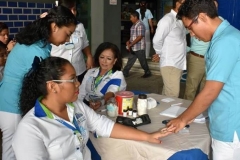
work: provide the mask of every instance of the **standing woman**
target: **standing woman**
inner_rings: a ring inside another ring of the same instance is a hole
[[[51,56],[55,56],[64,58],[70,61],[71,63],[74,67],[76,71],[79,82],[81,83],[87,71],[87,69],[89,69],[93,67],[93,58],[90,50],[89,43],[86,33],[85,29],[82,23],[78,23],[75,30],[71,36],[69,42],[62,45],[56,46],[57,45],[52,45]],[[68,8],[69,8],[74,15],[76,16],[76,0],[59,0],[57,4]],[[87,59],[85,64],[84,54],[85,55]]]
[[[144,23],[145,29],[145,39],[146,45],[145,50],[146,58],[149,58],[150,56],[150,49],[151,45],[150,34],[150,30],[153,35],[154,31],[152,20],[153,16],[150,10],[148,9],[147,8],[147,4],[146,0],[141,0],[140,3],[140,8],[136,10],[139,14],[140,15],[139,19]],[[150,25],[150,29],[149,27]]]
[[[41,60],[46,58],[50,56],[51,47],[50,43],[57,45],[63,44],[70,39],[71,34],[74,32],[77,22],[75,17],[68,8],[60,6],[61,7],[56,7],[50,10],[49,11],[48,15],[35,21],[24,28],[16,35],[16,39],[17,43],[9,55],[6,64],[4,71],[4,75],[0,85],[0,128],[3,133],[2,142],[2,159],[6,160],[11,159],[15,159],[13,151],[11,147],[12,137],[21,118],[21,115],[19,107],[19,97],[21,90],[23,78],[30,68],[34,68]]]

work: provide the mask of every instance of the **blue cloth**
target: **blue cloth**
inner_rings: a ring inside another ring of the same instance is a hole
[[[208,156],[202,151],[199,149],[191,149],[189,150],[185,150],[177,152],[174,154],[169,158],[167,159],[170,160],[208,160]]]
[[[144,24],[146,30],[149,30],[149,19],[152,19],[153,17],[153,16],[150,10],[148,9],[146,9],[145,13],[145,17],[144,17],[142,21],[142,19],[141,12],[140,14],[140,9],[135,10],[139,13],[139,20],[141,20]]]
[[[198,38],[192,37],[191,38],[191,48],[190,50],[196,53],[204,56],[206,53],[209,46],[209,42],[204,42],[200,40],[196,39]]]
[[[25,75],[29,70],[32,67],[34,60],[39,59],[39,60],[44,59],[50,56],[51,45],[50,44],[44,45],[43,41],[37,41],[37,42],[31,45],[21,45],[18,43],[16,44],[10,53],[7,59],[6,65],[4,71],[4,75],[2,80],[0,83],[0,111],[20,114],[20,110],[18,105],[19,101],[19,96],[21,91],[22,83],[23,79]]]
[[[234,130],[237,132],[238,137],[240,137],[240,31],[230,25],[228,21],[224,20],[219,26],[215,32],[210,43],[209,49],[205,56],[206,64],[206,79],[209,81],[216,81],[224,83],[224,85],[218,96],[214,101],[209,108],[210,132],[211,136],[215,139],[220,141],[229,142],[233,141]]]

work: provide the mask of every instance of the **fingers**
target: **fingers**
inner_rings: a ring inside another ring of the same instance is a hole
[[[94,109],[92,110],[98,110],[96,109],[100,108],[101,104],[100,103],[102,102],[90,102],[90,108]]]
[[[45,12],[41,14],[40,17],[41,18],[43,18],[49,13]]]

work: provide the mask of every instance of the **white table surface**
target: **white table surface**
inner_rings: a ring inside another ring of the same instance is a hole
[[[147,142],[134,141],[130,140],[124,140],[109,138],[96,138],[90,133],[90,138],[94,146],[99,154],[103,160],[163,160],[167,159],[175,153],[182,150],[186,150],[190,149],[197,148],[201,149],[205,154],[209,155],[210,149],[210,143],[211,141],[208,128],[206,124],[191,123],[189,130],[190,132],[186,134],[181,134],[179,133],[170,135],[161,139],[163,144],[151,144]],[[175,101],[167,103],[161,101],[161,99],[168,97],[156,94],[148,94],[148,96],[153,98],[160,102],[155,108],[148,110],[149,115],[152,123],[138,127],[138,129],[148,132],[154,132],[166,126],[162,122],[163,120],[170,119],[169,117],[162,116],[158,113],[168,108],[172,104],[178,103],[182,103],[182,107],[187,107],[190,105],[191,101],[175,98],[174,97]],[[105,114],[104,112],[100,113]]]

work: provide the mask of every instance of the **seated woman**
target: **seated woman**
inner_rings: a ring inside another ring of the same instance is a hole
[[[24,78],[22,90],[20,98],[20,107],[24,117],[19,124],[17,130],[14,135],[12,146],[16,156],[16,159],[21,160],[29,159],[33,160],[37,159],[41,160],[46,159],[53,159],[57,160],[64,159],[80,159],[89,160],[91,159],[90,152],[86,144],[86,143],[89,138],[89,131],[96,132],[99,136],[123,139],[145,141],[152,143],[160,143],[159,138],[169,135],[169,132],[162,131],[158,131],[154,133],[148,133],[116,123],[104,116],[98,114],[93,110],[87,106],[80,100],[76,101],[78,99],[79,87],[80,83],[78,81],[74,68],[68,60],[58,57],[49,57],[44,60]]]
[[[6,46],[7,44],[7,51],[10,52],[16,43],[16,41],[12,40],[9,41],[9,34],[8,27],[5,23],[1,22],[0,23],[0,41],[4,43]]]
[[[101,44],[100,44],[96,50],[94,57],[94,62],[97,67],[89,70],[88,71],[85,75],[82,83],[80,87],[81,91],[79,95],[79,99],[84,101],[85,104],[89,105],[92,109],[96,110],[97,109],[111,98],[115,96],[116,91],[121,91],[126,89],[126,84],[122,71],[121,72],[122,66],[122,56],[120,51],[116,45],[109,42],[105,42]]]

